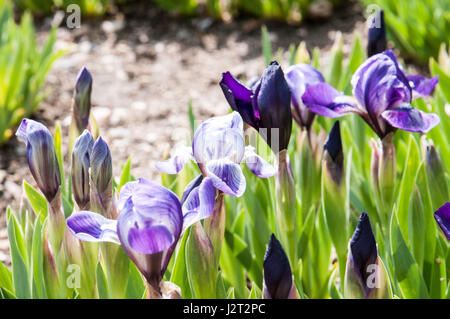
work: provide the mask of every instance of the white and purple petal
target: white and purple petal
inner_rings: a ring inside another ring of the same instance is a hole
[[[211,178],[207,177],[208,178],[203,179],[200,185],[192,189],[187,196],[182,207],[183,213],[183,231],[196,222],[201,220],[210,216],[214,208],[215,202],[215,197],[216,191],[213,183]]]
[[[108,219],[99,214],[88,211],[80,211],[70,216],[67,220],[67,226],[71,233],[80,240],[92,242],[114,242],[112,243],[120,244],[117,234],[117,221],[115,220]]]
[[[225,116],[222,116],[211,118],[201,124],[194,134],[193,143],[192,142],[193,155],[197,163],[206,165],[209,160],[228,159],[236,163],[240,163],[244,155],[245,145],[243,134],[243,124],[241,116],[236,112],[234,112]]]
[[[244,160],[249,170],[254,174],[259,177],[263,178],[267,178],[276,175],[277,169],[266,161],[260,156],[256,153],[254,147],[249,145],[245,149],[245,155]]]
[[[422,133],[426,133],[429,131],[440,122],[439,116],[433,113],[426,113],[420,110],[413,108],[408,105],[400,105],[400,106],[384,111],[381,115],[391,126],[396,128],[411,132]]]
[[[212,179],[213,186],[225,193],[234,196],[239,197],[245,192],[246,186],[246,181],[240,166],[237,164],[227,159],[223,159],[219,160],[212,160],[207,163],[206,168],[207,176]]]
[[[342,116],[352,112],[360,113],[360,111],[356,106],[352,98],[344,95],[333,87],[327,83],[324,82],[308,86],[302,97],[303,103],[313,112],[323,116],[334,118]]]
[[[170,174],[176,174],[181,171],[188,161],[192,159],[192,149],[189,147],[183,147],[178,149],[176,153],[171,157],[165,161],[159,162],[155,164],[156,169],[163,173]]]
[[[434,214],[434,216],[441,229],[448,240],[450,241],[450,202],[447,202],[437,210]]]
[[[411,87],[413,91],[413,98],[418,98],[425,97],[431,95],[435,87],[439,82],[439,79],[437,75],[431,78],[429,78],[419,75],[407,75],[407,78]]]

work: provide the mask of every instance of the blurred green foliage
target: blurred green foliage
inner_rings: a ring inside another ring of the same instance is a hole
[[[47,40],[43,46],[39,47],[36,43],[36,37],[31,16],[28,12],[22,16],[19,26],[14,22],[12,6],[10,0],[0,0],[0,145],[12,135],[12,127],[17,124],[20,119],[31,114],[43,99],[45,95],[42,88],[45,80],[45,77],[52,64],[63,52],[54,52],[53,47],[55,40],[55,34],[54,30],[51,31]]]
[[[371,8],[375,9],[375,5],[384,10],[388,36],[402,52],[403,56],[414,59],[424,64],[428,62],[429,57],[437,57],[441,43],[448,41],[450,30],[450,1],[446,0],[411,0],[407,1],[387,0],[361,0],[361,2],[367,6],[367,10],[370,15]]]

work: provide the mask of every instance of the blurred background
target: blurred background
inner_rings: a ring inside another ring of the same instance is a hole
[[[244,81],[260,75],[266,64],[263,52],[269,50],[285,69],[296,55],[317,52],[323,71],[329,66],[333,47],[340,46],[346,60],[357,35],[365,47],[369,17],[382,7],[385,13],[389,43],[411,68],[427,76],[428,58],[439,56],[441,44],[448,42],[450,34],[450,1],[442,0],[204,0],[0,0],[0,261],[6,261],[8,246],[4,212],[7,206],[19,207],[22,193],[22,178],[35,185],[26,165],[25,147],[14,135],[18,122],[25,116],[43,122],[53,133],[56,123],[60,123],[65,137],[63,147],[67,171],[69,150],[67,143],[72,95],[77,74],[81,67],[86,66],[93,75],[92,110],[103,136],[110,146],[117,176],[122,165],[132,156],[132,171],[135,176],[158,179],[158,175],[153,165],[178,144],[185,145],[189,138],[189,109],[200,120],[228,112],[229,108],[218,85],[222,72],[230,71]]]

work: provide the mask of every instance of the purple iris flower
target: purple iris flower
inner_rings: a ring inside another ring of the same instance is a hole
[[[285,73],[285,78],[291,92],[291,107],[292,115],[296,122],[302,127],[309,129],[315,117],[315,113],[311,112],[303,103],[302,98],[307,86],[325,82],[324,78],[318,70],[306,63],[298,63],[300,64],[293,65],[288,68]]]
[[[227,115],[215,117],[209,119],[202,123],[195,132],[192,144],[192,148],[184,148],[179,150],[169,159],[163,162],[156,163],[156,168],[160,171],[169,174],[177,174],[189,160],[194,160],[197,164],[205,178],[202,183],[210,179],[215,188],[227,194],[239,197],[244,193],[246,186],[246,181],[240,166],[241,161],[245,161],[250,171],[256,175],[264,178],[272,176],[276,173],[276,169],[262,158],[256,154],[252,146],[245,146],[245,142],[243,128],[243,121],[238,112],[233,112]]]
[[[58,193],[61,183],[61,176],[54,146],[53,138],[49,130],[42,124],[33,120],[24,118],[21,123],[16,133],[17,137],[23,141],[26,145],[27,159],[30,170],[39,188],[45,196],[47,200],[51,203]]]
[[[113,242],[121,245],[129,257],[136,265],[146,279],[148,283],[157,289],[176,245],[183,231],[196,222],[210,216],[214,206],[214,187],[209,179],[198,185],[188,185],[186,190],[188,194],[183,204],[173,192],[166,188],[141,177],[138,181],[129,182],[123,186],[120,192],[118,205],[120,212],[117,220],[108,219],[99,214],[89,211],[82,211],[75,213],[67,219],[67,226],[73,235],[82,240],[93,242]]]
[[[230,72],[223,73],[220,85],[227,100],[232,109],[240,114],[245,122],[249,125],[258,130],[269,146],[276,152],[287,148],[292,130],[292,116],[290,108],[290,91],[285,79],[284,74],[280,66],[277,62],[273,61],[265,70],[258,82],[252,84],[250,88],[245,86],[232,76]],[[278,129],[278,135],[275,133]]]
[[[449,241],[450,241],[450,202],[447,202],[437,210],[434,214],[434,216],[444,234]]]
[[[371,127],[380,138],[397,129],[413,132],[426,133],[440,122],[438,115],[431,113],[426,113],[411,106],[411,102],[413,98],[430,95],[438,82],[437,76],[430,79],[417,75],[406,75],[397,62],[392,50],[387,50],[369,58],[360,66],[352,77],[353,95],[356,100],[344,95],[327,83],[319,83],[315,85],[308,86],[302,97],[303,102],[311,111],[324,116],[334,118],[342,116],[352,112],[360,115]]]

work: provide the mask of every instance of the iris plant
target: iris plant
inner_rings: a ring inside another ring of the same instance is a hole
[[[279,64],[274,61],[265,69],[260,79],[248,89],[228,72],[223,73],[220,85],[227,101],[232,109],[239,112],[246,123],[256,129],[277,156],[278,164],[278,169],[276,181],[277,204],[277,218],[282,234],[282,240],[286,248],[295,273],[297,273],[297,230],[295,226],[296,222],[296,201],[294,180],[287,151],[292,129],[291,93],[283,71]]]
[[[161,289],[161,281],[175,247],[183,231],[192,224],[210,215],[214,205],[214,199],[210,200],[202,195],[213,191],[213,185],[211,181],[206,181],[191,189],[183,206],[178,197],[171,191],[153,182],[140,178],[139,180],[126,183],[120,191],[118,207],[120,212],[117,220],[106,218],[99,214],[89,211],[81,211],[73,214],[67,221],[67,225],[70,231],[78,238],[85,241],[98,242],[111,242],[121,245],[129,257],[136,265],[148,283],[150,296],[158,297],[165,293]]]

